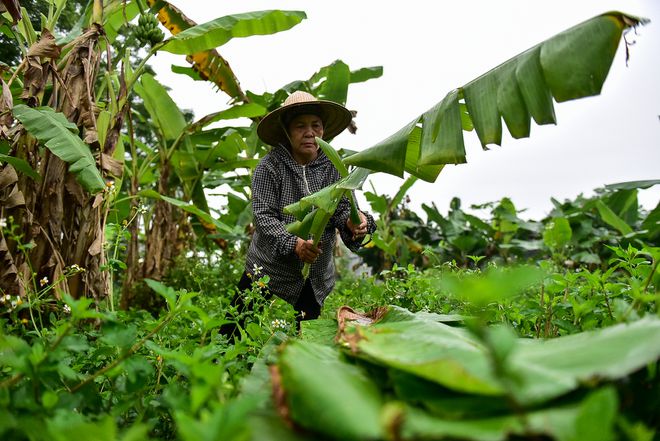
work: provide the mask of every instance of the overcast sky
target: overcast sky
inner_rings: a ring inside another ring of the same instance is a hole
[[[190,0],[171,2],[199,24],[229,14],[269,9],[304,10],[308,18],[291,30],[274,35],[235,39],[217,49],[229,62],[244,89],[259,93],[274,91],[291,81],[308,78],[321,67],[341,58],[352,69],[383,65],[383,77],[349,87],[348,108],[358,111],[356,136],[346,133],[336,137],[332,145],[360,151],[384,139],[441,100],[451,90],[466,83],[530,47],[570,27],[603,12],[617,10],[652,20],[628,38],[637,42],[630,48],[631,58],[626,68],[624,46],[622,42],[600,96],[555,105],[557,126],[532,126],[530,139],[514,140],[505,133],[502,145],[483,152],[475,132],[464,132],[469,163],[445,168],[434,184],[418,182],[410,192],[413,208],[434,201],[442,213],[447,211],[451,197],[460,196],[465,207],[510,197],[519,209],[526,209],[522,217],[540,219],[552,209],[551,196],[561,201],[581,194],[591,195],[594,188],[616,182],[660,178],[660,1],[556,0],[552,2],[523,0],[481,0],[454,2],[419,0],[388,2],[371,0],[297,1],[244,0],[240,2]],[[171,64],[186,65],[184,57],[161,53],[153,61],[160,81],[172,88],[171,95],[181,107],[195,110],[196,118],[228,107],[227,94],[212,91],[211,85],[169,72]],[[404,181],[381,172],[370,177],[379,192],[393,195]],[[655,206],[660,198],[660,186],[640,192],[640,201],[649,208]]]

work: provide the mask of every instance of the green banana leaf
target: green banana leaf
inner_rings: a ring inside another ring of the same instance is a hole
[[[295,203],[284,207],[283,212],[294,216],[297,220],[302,221],[314,206],[319,209],[318,213],[329,214],[333,214],[342,196],[348,192],[362,187],[364,182],[370,173],[368,169],[357,168],[347,176],[315,193],[305,197]]]
[[[196,80],[207,80],[213,83],[221,90],[234,99],[240,101],[245,101],[245,96],[233,71],[226,60],[214,49],[191,54],[185,59],[192,64],[192,68],[183,68],[172,66],[174,72],[187,74]],[[197,25],[190,19],[180,10],[168,2],[161,0],[146,0],[149,6],[153,12],[157,12],[157,16],[162,25],[174,35]]]
[[[336,183],[337,188],[348,190],[356,190],[361,189],[367,177],[371,174],[370,170],[363,168],[355,168],[350,174]]]
[[[487,396],[503,396],[505,391],[498,379],[494,376],[484,347],[465,329],[452,327],[435,321],[417,318],[413,320],[397,321],[391,320],[368,327],[354,329],[341,337],[346,341],[352,341],[354,334],[358,341],[356,349],[359,356],[365,357],[373,363],[402,371],[439,384],[454,391]]]
[[[660,318],[646,318],[630,324],[620,324],[607,328],[561,337],[547,341],[516,339],[506,361],[506,371],[514,378],[509,391],[520,405],[535,405],[557,398],[575,390],[585,383],[594,385],[600,382],[619,379],[660,359],[660,342],[657,338],[660,328]],[[451,327],[424,317],[401,314],[388,318],[391,312],[401,308],[392,307],[382,320],[370,326],[350,328],[342,337],[342,341],[352,344],[353,351],[361,358],[384,367],[393,368],[435,383],[456,392],[488,396],[504,396],[506,392],[500,379],[495,376],[488,353],[479,341],[465,329]]]
[[[124,27],[137,16],[141,12],[136,2],[142,0],[134,0],[125,2],[121,1],[109,2],[105,7],[103,12],[104,16],[104,30],[107,37],[111,43],[115,41],[118,35],[121,35]]]
[[[263,116],[267,113],[267,109],[264,107],[256,103],[247,103],[234,106],[224,110],[207,115],[195,122],[191,129],[196,129],[201,128],[218,121],[223,120],[241,118],[255,118]]]
[[[349,173],[347,167],[345,166],[338,153],[332,146],[319,137],[315,137],[316,141],[321,149],[330,160],[337,170],[342,178],[347,177]],[[351,191],[346,193],[351,205],[350,218],[352,223],[356,225],[360,224],[361,220],[354,197],[353,192]]]
[[[347,168],[343,162],[337,151],[328,143],[319,137],[315,137],[316,141],[319,146],[324,153],[329,159],[337,170],[341,178],[345,178],[349,173]]]
[[[656,179],[654,180],[631,181],[605,185],[605,188],[609,190],[624,190],[643,189],[647,189],[653,186],[660,184],[660,179]]]
[[[349,440],[382,439],[383,435],[381,427],[381,409],[384,401],[378,389],[368,376],[357,367],[343,361],[339,352],[329,347],[306,341],[293,341],[285,346],[277,364],[281,378],[281,386],[285,392],[286,402],[291,418],[303,427],[318,432],[326,434],[334,439]]]
[[[264,11],[242,13],[218,18],[209,22],[189,28],[175,35],[167,41],[161,50],[177,54],[192,54],[212,49],[224,44],[233,38],[257,35],[267,35],[290,29],[307,17],[303,11],[290,11],[268,10]]]
[[[312,77],[312,84],[324,78],[326,79],[316,92],[317,99],[327,100],[343,104],[347,101],[348,87],[351,81],[351,73],[347,64],[339,59],[328,66],[320,70],[317,74]]]
[[[40,174],[30,166],[28,162],[23,159],[18,158],[13,156],[10,156],[0,153],[0,163],[7,163],[13,166],[15,170],[16,170],[37,181],[40,181],[42,178]]]
[[[592,393],[579,403],[530,412],[523,417],[519,415],[508,415],[484,418],[455,420],[438,418],[413,407],[405,407],[400,439],[408,440],[427,439],[456,439],[482,441],[503,441],[511,439],[511,435],[526,436],[525,439],[533,439],[541,434],[547,435],[558,441],[568,441],[585,440],[594,441],[615,439],[614,426],[616,419],[618,399],[614,388],[603,388]]]
[[[163,85],[158,82],[150,73],[145,73],[135,85],[134,89],[143,100],[146,108],[150,115],[153,123],[161,132],[166,140],[174,140],[179,137],[187,125],[186,121],[182,113]]]
[[[660,342],[657,337],[660,331],[660,320],[656,317],[648,317],[629,324],[620,324],[606,328],[570,335],[548,340],[520,340],[520,345],[511,355],[509,362],[512,370],[520,374],[523,379],[519,387],[514,393],[521,403],[534,403],[558,397],[582,385],[620,379],[660,359]]]
[[[345,105],[348,87],[352,84],[363,82],[382,76],[383,70],[382,66],[376,66],[350,71],[344,62],[339,59],[329,65],[322,67],[307,80],[297,80],[283,86],[274,94],[255,95],[252,93],[248,93],[251,101],[259,103],[271,110],[279,107],[290,94],[299,90],[306,91],[319,98],[326,99]]]
[[[226,132],[221,135],[214,136],[211,144],[211,148],[205,148],[202,137],[194,135],[190,136],[191,142],[196,145],[195,154],[202,168],[214,169],[222,164],[226,164],[230,162],[243,160],[239,156],[240,153],[245,151],[248,147],[240,133],[236,132]]]
[[[64,161],[70,164],[69,171],[75,174],[77,179],[84,189],[93,194],[101,192],[105,187],[105,183],[97,166],[94,158],[88,146],[77,136],[78,130],[75,124],[69,122],[63,114],[55,111],[49,107],[31,108],[21,103],[13,107],[13,114],[23,125],[27,131],[41,142],[55,155]]]
[[[298,221],[286,226],[287,230],[301,238],[312,237],[314,244],[318,245],[322,234],[335,211],[339,202],[344,195],[349,194],[354,190],[361,187],[370,173],[368,169],[356,168],[350,174],[331,185],[311,195],[305,197],[293,204],[284,207],[283,212],[294,216]],[[309,276],[310,264],[306,263],[302,269],[302,274],[305,279]]]
[[[194,68],[185,66],[180,66],[172,64],[171,67],[171,71],[174,73],[185,75],[195,81],[206,81]]]
[[[286,230],[290,233],[296,235],[297,237],[304,238],[309,237],[318,209],[313,209],[302,218],[303,219],[286,225]]]
[[[185,211],[198,217],[199,219],[207,224],[215,226],[217,230],[228,233],[234,233],[234,230],[229,226],[217,220],[210,214],[203,211],[194,204],[189,204],[183,201],[162,195],[156,191],[148,189],[150,190],[144,190],[139,192],[139,196],[162,200],[171,204]]]
[[[316,327],[311,323],[310,340],[288,341],[276,362],[278,375],[273,375],[276,390],[281,389],[284,400],[274,404],[293,424],[325,438],[343,440],[388,439],[459,439],[493,441],[509,439],[511,435],[527,436],[543,434],[558,440],[598,440],[613,439],[618,403],[617,390],[607,385],[585,395],[578,395],[550,407],[513,412],[507,400],[467,395],[453,395],[441,405],[450,412],[452,406],[467,409],[461,401],[472,403],[472,410],[479,410],[481,415],[440,415],[433,409],[425,409],[414,406],[435,399],[434,394],[449,393],[436,386],[413,383],[420,377],[401,373],[388,364],[386,368],[397,375],[389,379],[382,377],[378,367],[366,363],[355,363],[332,346],[332,328],[336,329],[335,321],[325,321],[319,329],[323,329],[320,339],[312,331]],[[403,311],[394,310],[383,318],[382,322],[412,325],[420,316]],[[394,378],[394,396],[385,396],[379,389],[391,384]],[[572,360],[559,357],[564,365],[570,365]],[[650,329],[643,341],[651,340],[650,333],[658,330]],[[640,367],[644,365],[639,358],[633,363]],[[390,330],[382,328],[379,333],[387,334]],[[590,364],[597,366],[600,359]],[[358,345],[365,341],[359,338]],[[619,370],[617,377],[624,372]]]
[[[617,230],[623,235],[633,234],[634,232],[631,227],[604,203],[600,200],[596,200],[596,207],[603,221]]]
[[[296,219],[301,220],[306,216],[312,207],[318,207],[321,211],[334,213],[340,199],[344,192],[340,189],[337,188],[337,182],[311,195],[305,197],[295,203],[284,207],[283,211],[284,213],[293,215]]]
[[[382,66],[374,66],[372,67],[363,68],[353,71],[351,71],[350,82],[354,84],[367,81],[371,79],[375,79],[381,77],[383,73],[383,70]]]
[[[441,169],[429,167],[466,162],[462,130],[468,130],[472,124],[484,148],[489,144],[501,144],[503,118],[513,138],[529,137],[531,117],[539,124],[556,123],[552,99],[561,102],[599,94],[608,72],[624,29],[642,24],[647,21],[618,12],[609,12],[588,20],[533,47],[459,88],[448,93],[441,102],[381,142],[346,159],[344,163],[403,177],[404,170],[429,182],[434,182]],[[463,104],[469,115],[463,114]]]
[[[189,127],[182,112],[170,96],[165,87],[156,80],[151,74],[145,73],[135,85],[135,91],[140,95],[151,118],[152,123],[161,134],[166,141],[171,141],[172,145],[177,144],[175,150],[168,154],[175,172],[182,182],[186,199],[190,198],[194,190],[194,184],[200,180],[201,169],[196,150],[187,133]],[[162,150],[167,153],[167,148]]]

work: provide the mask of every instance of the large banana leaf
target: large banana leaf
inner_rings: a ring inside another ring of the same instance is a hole
[[[563,376],[580,382],[581,391],[560,401],[550,401],[557,393],[546,395],[543,400],[530,407],[520,402],[515,406],[501,394],[499,398],[456,393],[446,388],[423,382],[424,365],[433,355],[424,352],[436,353],[436,344],[442,339],[446,360],[462,358],[457,352],[484,350],[468,332],[447,326],[432,329],[418,326],[423,322],[437,324],[442,317],[392,308],[375,324],[368,325],[366,320],[341,335],[357,337],[350,340],[352,352],[343,351],[333,345],[331,336],[337,324],[323,333],[324,337],[287,342],[279,354],[275,369],[271,370],[276,409],[297,427],[301,427],[323,439],[352,440],[383,439],[436,439],[505,440],[517,435],[523,437],[545,435],[558,440],[597,440],[614,439],[619,401],[616,389],[609,384],[598,386],[601,381],[621,379],[659,358],[658,343],[654,342],[660,322],[655,318],[548,341],[520,339],[512,358],[515,365],[531,364],[535,373],[547,378],[549,371],[559,375],[546,383],[561,388],[566,381]],[[444,397],[450,414],[444,415],[428,405],[427,401]],[[461,374],[459,370],[429,369],[425,375],[441,377]],[[462,407],[465,401],[472,406],[475,416],[452,413],[451,407]],[[406,364],[409,352],[419,352],[408,365],[413,374],[403,374],[399,369]],[[381,350],[364,353],[363,348],[369,345],[377,346],[386,341]],[[537,379],[520,378],[522,389]],[[407,346],[413,333],[415,337],[414,349]],[[495,375],[485,370],[481,373],[495,379]],[[437,333],[446,334],[446,338],[436,339]],[[465,360],[464,370],[474,360]],[[412,392],[401,387],[420,389]],[[408,382],[400,381],[407,375]]]
[[[243,103],[245,104],[236,105],[224,110],[213,113],[205,116],[196,122],[191,129],[201,128],[218,121],[223,120],[241,118],[255,118],[264,116],[267,112],[266,108],[256,103]]]
[[[325,78],[325,80],[315,95],[320,99],[333,101],[339,103],[346,103],[348,91],[348,86],[351,81],[351,73],[347,64],[340,60],[337,60],[330,65],[325,67],[315,74],[310,81],[312,84],[317,83]]]
[[[547,341],[518,339],[511,350],[506,369],[516,381],[511,383],[509,391],[521,405],[533,405],[554,399],[574,390],[584,383],[618,379],[660,359],[660,342],[657,338],[660,322],[657,318],[648,318],[629,324],[622,324],[589,332],[561,337]],[[464,329],[451,327],[422,316],[397,313],[397,308],[392,307],[381,321],[370,326],[353,328],[343,334],[343,338],[359,356],[379,365],[411,374],[457,392],[486,396],[503,396],[508,393],[500,378],[496,376],[487,351],[477,339]]]
[[[233,38],[260,35],[267,35],[287,30],[301,22],[306,16],[304,12],[298,11],[267,10],[237,14],[218,18],[209,22],[189,28],[175,35],[163,46],[162,50],[177,54],[192,54],[215,48],[224,44]]]
[[[545,434],[559,441],[591,440],[614,440],[614,424],[616,420],[618,400],[616,393],[612,388],[605,388],[591,393],[583,402],[529,412],[523,417],[516,415],[493,416],[484,418],[456,420],[439,418],[413,407],[406,407],[404,411],[401,439],[409,440],[426,439],[453,439],[495,441],[504,441],[510,439],[512,435],[526,436],[522,439],[534,439],[540,434]]]
[[[608,72],[624,29],[641,24],[646,21],[618,12],[609,12],[586,21],[535,46],[468,83],[450,92],[435,106],[383,141],[370,148],[349,157],[344,161],[349,164],[400,176],[406,171],[429,182],[435,181],[442,165],[450,163],[455,164],[466,162],[462,130],[469,129],[472,123],[483,146],[501,143],[503,118],[513,138],[529,137],[531,117],[539,124],[555,123],[553,99],[560,102],[599,94]],[[463,104],[469,115],[464,115]]]
[[[166,140],[175,140],[181,135],[187,124],[183,114],[174,101],[170,96],[164,86],[157,81],[151,74],[144,73],[134,87],[139,96],[143,99],[145,106],[151,117],[154,124],[161,132]]]
[[[633,229],[610,208],[604,203],[600,200],[597,200],[595,204],[600,216],[604,222],[618,230],[621,234],[625,236],[634,233]]]
[[[281,386],[286,394],[286,403],[292,419],[306,428],[330,435],[335,439],[352,440],[381,439],[383,432],[380,412],[384,401],[377,387],[364,372],[354,366],[343,361],[339,353],[332,348],[304,341],[294,341],[286,346],[282,353],[278,365],[281,378]]]
[[[233,71],[227,62],[215,49],[189,54],[186,58],[192,65],[193,70],[198,73],[201,79],[210,81],[223,91],[233,98],[242,101],[246,101],[246,98]],[[148,0],[148,3],[151,8],[157,10],[157,15],[160,22],[174,35],[176,35],[183,31],[196,25],[196,23],[190,19],[177,8],[166,1],[158,0]]]
[[[27,131],[47,147],[51,152],[64,161],[70,164],[69,171],[75,174],[81,185],[88,191],[93,194],[101,192],[105,187],[105,183],[97,166],[94,158],[88,146],[77,136],[78,130],[75,124],[69,122],[63,114],[55,111],[49,107],[31,108],[21,103],[13,107],[13,114],[23,125]]]

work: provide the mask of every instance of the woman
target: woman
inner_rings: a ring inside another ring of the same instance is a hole
[[[346,129],[353,115],[346,108],[334,102],[318,100],[309,93],[298,91],[289,96],[281,106],[264,117],[257,128],[259,138],[274,148],[260,161],[254,172],[252,183],[252,201],[255,230],[246,258],[246,269],[239,284],[239,290],[250,289],[252,280],[263,275],[269,275],[268,291],[290,303],[298,313],[297,321],[317,318],[325,299],[335,286],[333,254],[337,229],[345,245],[354,252],[360,247],[365,235],[373,233],[376,228],[372,215],[359,212],[361,223],[355,226],[349,218],[350,206],[347,197],[342,199],[323,234],[318,247],[314,246],[313,241],[290,234],[284,226],[296,220],[293,216],[283,213],[284,207],[298,201],[305,196],[316,192],[340,179],[338,172],[316,143],[315,136],[327,141]],[[304,263],[312,264],[308,280],[303,279],[301,272]]]

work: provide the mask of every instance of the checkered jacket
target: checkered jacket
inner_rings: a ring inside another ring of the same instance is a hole
[[[297,256],[294,251],[297,240],[296,236],[286,231],[285,226],[296,220],[293,216],[283,213],[284,207],[298,201],[303,197],[316,192],[340,179],[339,173],[324,153],[320,150],[318,158],[304,166],[297,163],[285,147],[279,146],[272,149],[260,162],[255,170],[252,181],[252,202],[255,230],[246,258],[246,271],[253,275],[257,267],[262,274],[269,275],[269,290],[294,306],[301,293],[305,282],[301,274],[303,263]],[[316,261],[311,265],[310,280],[316,298],[321,306],[334,287],[335,275],[333,256],[337,229],[346,246],[355,252],[360,246],[360,242],[352,240],[351,233],[346,224],[350,211],[350,203],[345,196],[340,202],[336,211],[322,235],[320,245],[322,252]],[[373,233],[376,227],[373,217],[365,212],[368,222],[368,232]]]

